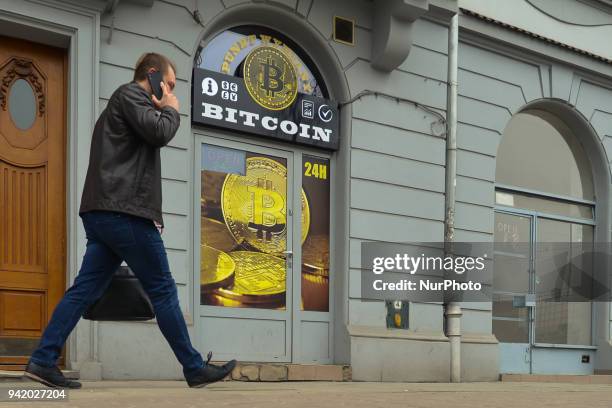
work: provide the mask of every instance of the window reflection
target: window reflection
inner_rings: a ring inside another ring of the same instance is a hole
[[[593,209],[592,205],[579,204],[560,200],[547,199],[538,197],[531,195],[501,190],[497,189],[495,199],[497,205],[512,207],[522,209],[529,209],[543,213],[559,215],[574,218],[581,218],[589,221],[593,219]]]
[[[594,200],[593,182],[589,162],[582,147],[570,130],[562,121],[547,112],[536,110],[530,110],[515,115],[506,128],[498,150],[496,168],[496,183],[553,194],[589,200]]]
[[[583,302],[558,302],[553,298],[560,296],[576,298],[577,294],[575,285],[580,278],[581,269],[591,270],[593,265],[582,265],[587,259],[579,257],[592,251],[593,227],[573,223],[541,218],[538,222],[537,237],[538,243],[554,243],[554,247],[546,246],[546,254],[538,248],[536,259],[536,289],[538,293],[535,323],[535,343],[565,344],[572,344],[576,345],[591,344],[591,304],[586,297]],[[581,296],[589,295],[581,292]],[[548,288],[554,288],[553,292]]]

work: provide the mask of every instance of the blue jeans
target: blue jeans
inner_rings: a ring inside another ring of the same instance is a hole
[[[192,346],[184,319],[179,306],[176,285],[169,268],[166,251],[159,232],[151,220],[122,213],[106,211],[91,211],[81,215],[87,238],[86,251],[80,271],[73,284],[67,291],[53,312],[51,319],[43,334],[37,349],[32,354],[30,360],[39,365],[50,367],[55,365],[65,341],[89,305],[93,303],[104,293],[110,282],[114,273],[124,259],[135,274],[152,302],[159,327],[181,365],[186,378],[194,374],[204,365],[201,354]]]

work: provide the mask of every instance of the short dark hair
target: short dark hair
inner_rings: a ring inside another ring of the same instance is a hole
[[[149,52],[143,54],[138,60],[135,67],[134,77],[134,81],[141,81],[146,79],[148,72],[152,67],[163,74],[165,74],[170,66],[173,70],[176,75],[176,66],[173,61],[163,55],[157,53]]]

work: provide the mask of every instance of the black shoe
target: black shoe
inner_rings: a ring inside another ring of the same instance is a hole
[[[30,361],[26,367],[24,374],[26,377],[50,387],[55,388],[64,388],[77,389],[82,387],[81,383],[73,380],[66,379],[57,366],[50,367],[50,368],[41,366]]]
[[[198,373],[186,379],[190,388],[200,388],[223,379],[232,372],[236,365],[236,360],[232,360],[221,366],[210,364],[210,361],[212,357],[212,352],[209,352],[205,363]]]

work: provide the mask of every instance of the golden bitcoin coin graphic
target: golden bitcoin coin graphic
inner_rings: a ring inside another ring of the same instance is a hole
[[[310,235],[306,241],[302,244],[302,271],[310,274],[322,276],[329,276],[329,235],[318,234],[320,235]]]
[[[236,251],[229,254],[236,266],[234,281],[233,287],[225,289],[218,289],[216,293],[224,297],[246,303],[261,303],[284,302],[286,286],[286,277],[285,260],[281,258],[267,254],[247,251]]]
[[[202,244],[216,249],[221,251],[228,252],[234,249],[238,245],[230,233],[225,223],[206,217],[201,217],[201,240]]]
[[[324,268],[313,264],[306,263],[302,263],[302,271],[305,273],[313,275],[320,276],[328,277],[329,275],[329,270],[328,268]]]
[[[279,254],[286,250],[287,222],[286,207],[287,181],[287,169],[283,164],[266,157],[249,157],[247,161],[245,176],[233,174],[227,176],[224,182],[222,190],[222,211],[227,227],[237,243],[247,242],[250,247],[269,254]],[[301,238],[302,244],[307,237],[310,224],[310,211],[306,195],[302,189],[301,194]]]
[[[201,273],[200,280],[202,292],[207,292],[222,287],[230,287],[234,283],[235,261],[226,253],[205,245],[201,245],[201,254],[200,265]]]
[[[329,278],[325,276],[319,276],[306,273],[301,274],[302,296],[302,306],[303,310],[318,311],[329,311]]]
[[[244,79],[247,91],[256,102],[263,107],[270,110],[281,110],[290,106],[294,101],[297,95],[298,83],[295,69],[289,58],[278,48],[270,46],[260,46],[251,51],[244,61]]]

